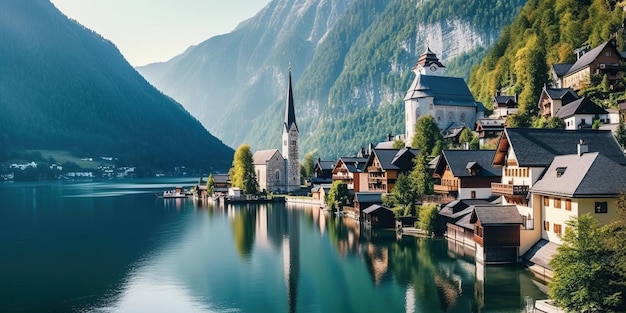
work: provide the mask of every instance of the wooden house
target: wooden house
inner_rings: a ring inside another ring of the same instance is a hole
[[[493,109],[493,114],[492,114],[494,118],[506,118],[509,114],[513,114],[517,113],[518,109],[518,103],[517,94],[513,96],[503,95],[502,96],[499,92],[494,96],[492,105]]]
[[[370,227],[377,228],[395,228],[395,215],[391,209],[384,206],[375,204],[363,210],[365,225]]]
[[[456,200],[444,205],[438,213],[440,217],[441,224],[439,227],[445,230],[445,237],[449,240],[455,241],[472,248],[473,250],[475,243],[473,237],[473,226],[468,222],[474,205],[492,205],[488,200],[480,199],[466,199],[464,200]]]
[[[353,190],[354,192],[358,192],[364,190],[365,184],[365,177],[366,175],[364,170],[366,166],[367,159],[358,157],[342,157],[337,162],[332,171],[332,181],[340,181],[346,184],[349,190]]]
[[[354,197],[353,206],[354,211],[353,214],[356,219],[361,220],[363,217],[363,210],[375,204],[382,205],[383,202],[382,197],[383,193],[365,192],[356,192]]]
[[[367,161],[366,167],[367,177],[367,191],[374,192],[389,193],[394,187],[399,174],[403,173],[407,173],[411,171],[413,167],[413,158],[418,154],[418,150],[406,148],[400,149],[380,149],[374,148]]]
[[[479,139],[479,143],[481,146],[485,144],[490,140],[494,138],[498,138],[502,132],[505,126],[506,119],[502,118],[485,118],[477,120],[474,131],[478,134]]]
[[[562,87],[567,88],[571,88],[578,91],[589,84],[591,75],[607,76],[610,85],[613,86],[620,78],[619,73],[621,70],[620,63],[622,59],[620,54],[611,40],[603,43],[591,50],[583,54],[577,60],[560,79]]]
[[[539,110],[541,115],[545,117],[550,117],[555,116],[556,112],[563,106],[578,99],[579,97],[573,89],[569,88],[554,88],[544,85],[538,103]]]
[[[440,183],[434,186],[434,192],[453,195],[457,199],[474,199],[487,198],[491,196],[491,183],[500,182],[501,178],[501,170],[492,166],[492,161],[496,150],[443,150],[439,158],[433,174],[434,178],[440,179]]]
[[[224,195],[228,193],[228,189],[230,185],[230,179],[229,174],[215,174],[213,176],[215,184],[214,185],[214,193],[217,194],[222,194]]]
[[[314,166],[314,170],[313,175],[311,178],[311,183],[315,185],[316,184],[325,184],[332,183],[332,174],[335,163],[334,161],[324,161],[318,158]]]
[[[484,264],[505,263],[516,263],[519,255],[520,237],[520,227],[523,222],[521,217],[515,205],[492,205],[490,206],[475,206],[470,218],[470,223],[474,224],[474,240],[476,243],[476,261]]]

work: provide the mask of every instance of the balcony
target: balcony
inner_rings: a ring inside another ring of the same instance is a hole
[[[353,177],[347,176],[349,175],[336,174],[331,176],[333,181],[352,182],[353,181]]]
[[[497,183],[492,183],[491,185],[491,189],[492,193],[496,194],[507,195],[524,195],[528,194],[529,186],[525,185],[517,185]]]
[[[454,192],[458,191],[458,186],[440,185],[435,184],[434,187],[434,191],[438,193],[445,193]]]
[[[367,167],[367,172],[373,173],[374,172],[382,172],[382,168],[378,166],[371,166]]]

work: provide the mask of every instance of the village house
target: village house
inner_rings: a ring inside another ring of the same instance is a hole
[[[622,59],[621,55],[612,41],[607,41],[603,43],[587,52],[581,51],[582,55],[578,54],[578,58],[576,62],[570,66],[565,74],[559,75],[555,69],[553,73],[555,81],[558,81],[557,85],[567,88],[571,88],[577,91],[589,85],[590,81],[591,75],[607,76],[611,90],[620,78],[619,74],[620,70],[620,62]],[[566,64],[560,64],[558,67],[560,73],[568,65]]]
[[[478,118],[484,117],[484,107],[481,103],[477,102],[462,78],[444,76],[445,67],[428,47],[425,52],[421,55],[413,69],[416,76],[405,96],[405,142],[411,144],[415,125],[420,116],[432,115],[441,131],[446,131],[452,126],[474,126]]]
[[[556,112],[563,106],[578,99],[579,97],[573,89],[569,88],[554,88],[544,85],[538,103],[540,114],[544,117],[550,117],[555,116]]]
[[[322,184],[327,184],[332,183],[332,174],[335,163],[334,161],[324,161],[318,158],[314,166],[313,177],[311,177],[311,182],[313,185]]]
[[[608,111],[599,106],[590,99],[585,96],[562,107],[556,112],[555,116],[561,118],[565,125],[565,129],[574,130],[584,128],[591,128],[594,120],[599,119],[602,124],[610,124],[611,120]]]
[[[516,205],[523,220],[520,237],[520,251],[522,255],[541,239],[541,216],[541,207],[534,205],[533,198],[529,196],[529,191],[539,179],[543,176],[555,157],[561,155],[576,154],[579,148],[591,152],[597,152],[621,165],[626,165],[626,158],[611,131],[593,130],[576,130],[513,128],[506,128],[499,141],[493,161],[493,165],[502,169],[502,179],[500,183],[492,183],[492,193],[502,196],[502,204],[507,205]],[[580,144],[581,139],[584,140],[584,145]]]
[[[474,226],[474,240],[476,243],[476,261],[485,264],[512,263],[517,263],[519,254],[520,238],[520,227],[523,223],[522,219],[515,205],[501,205],[481,206],[475,205],[471,214],[470,221]]]
[[[442,151],[432,177],[440,180],[439,184],[434,184],[434,191],[437,193],[450,195],[457,199],[486,199],[492,195],[491,188],[491,183],[501,181],[501,170],[492,166],[492,161],[496,150],[445,150]]]
[[[501,119],[499,118],[504,118],[510,114],[515,114],[518,110],[518,103],[517,94],[513,96],[503,95],[498,91],[494,97],[492,105],[493,107],[493,112],[490,118]]]
[[[475,250],[474,231],[474,225],[469,222],[471,213],[474,209],[474,205],[492,205],[491,199],[459,199],[448,203],[442,206],[438,213],[440,218],[441,225],[438,227],[444,230],[445,236],[448,240],[453,241],[467,247],[472,250]]]
[[[506,118],[483,118],[477,120],[474,131],[478,134],[479,140],[479,145],[481,146],[485,145],[488,141],[493,139],[498,138],[504,129],[506,121]]]
[[[351,190],[355,192],[363,191],[367,190],[367,183],[365,170],[367,159],[359,157],[342,157],[337,162],[332,171],[332,181],[340,181],[347,185],[348,190]]]
[[[382,197],[383,193],[369,192],[356,192],[354,196],[353,207],[346,207],[345,209],[347,214],[350,214],[353,219],[360,220],[363,218],[363,210],[375,204],[382,204],[383,202]]]
[[[404,148],[400,149],[380,149],[374,148],[366,162],[367,182],[367,188],[363,191],[389,193],[394,187],[396,181],[400,173],[409,173],[413,168],[413,160],[419,151],[415,149]]]

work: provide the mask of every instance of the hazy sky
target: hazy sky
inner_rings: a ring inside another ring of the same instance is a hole
[[[253,16],[270,2],[270,0],[50,0],[54,5],[66,15],[113,42],[133,66],[143,65],[154,62],[165,61],[181,53],[188,47],[199,43],[213,36],[230,32],[242,21]]]

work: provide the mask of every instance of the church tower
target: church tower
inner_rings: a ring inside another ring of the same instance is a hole
[[[291,69],[290,66],[289,71],[288,93],[286,103],[285,117],[282,134],[283,143],[282,148],[282,154],[286,161],[286,171],[287,175],[286,188],[288,192],[300,189],[300,177],[299,150],[298,143],[299,131],[296,122],[294,105],[292,88]]]

